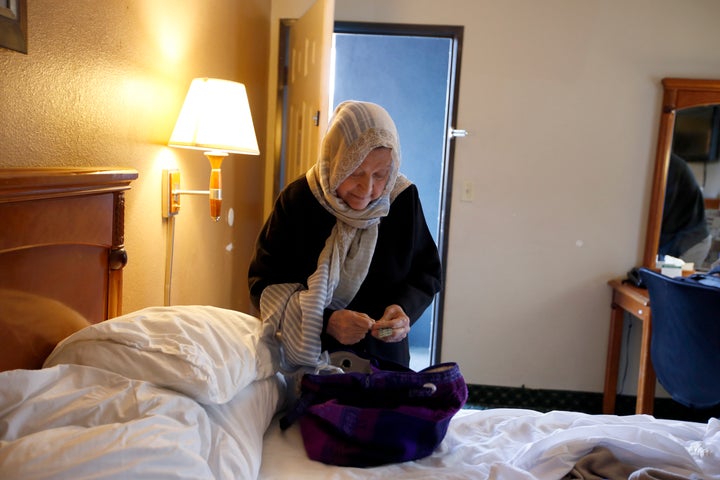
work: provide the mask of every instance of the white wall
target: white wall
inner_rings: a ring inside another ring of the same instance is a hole
[[[588,391],[602,391],[611,295],[606,282],[641,261],[650,191],[661,96],[660,79],[667,76],[720,78],[719,32],[720,2],[713,0],[556,0],[539,2],[535,0],[336,0],[336,20],[425,24],[465,25],[457,126],[472,133],[456,142],[441,360],[459,362],[468,383]],[[297,16],[312,0],[273,0],[272,19]],[[460,202],[461,186],[466,180],[475,183],[475,201]]]

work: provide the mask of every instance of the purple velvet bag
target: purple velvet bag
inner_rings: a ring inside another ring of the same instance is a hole
[[[445,437],[450,420],[466,402],[468,393],[466,383],[456,363],[442,363],[417,372],[398,365],[383,363],[381,368],[375,363],[370,365],[371,373],[351,373],[320,375],[307,374],[302,377],[300,397],[294,409],[281,420],[281,427],[286,428],[298,418],[305,448],[309,458],[328,464],[343,466],[367,467],[418,459],[430,455]]]

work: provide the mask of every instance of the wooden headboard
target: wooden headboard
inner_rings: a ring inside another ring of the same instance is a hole
[[[0,289],[20,290],[59,301],[83,315],[90,322],[95,323],[121,314],[122,270],[128,260],[124,245],[124,192],[138,176],[137,171],[130,169],[53,168],[13,169],[0,169]]]

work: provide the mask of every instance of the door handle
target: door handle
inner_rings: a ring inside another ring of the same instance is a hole
[[[449,130],[449,137],[451,138],[464,137],[470,134],[469,133],[469,132],[465,130],[461,129],[455,129],[451,127]]]

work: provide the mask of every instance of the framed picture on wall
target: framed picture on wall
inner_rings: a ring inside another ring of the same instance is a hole
[[[2,47],[27,54],[27,14],[26,12],[27,0],[0,0],[0,47]]]

